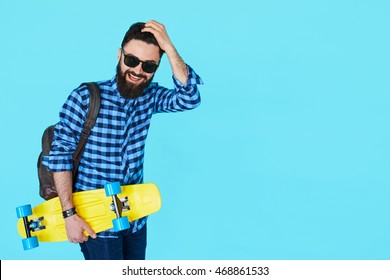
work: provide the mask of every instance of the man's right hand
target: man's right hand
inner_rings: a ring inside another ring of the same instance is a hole
[[[66,231],[68,236],[68,240],[73,243],[82,243],[88,240],[88,236],[91,236],[92,238],[96,238],[96,234],[88,224],[85,220],[76,214],[66,218],[65,221]],[[84,234],[85,231],[87,235]]]

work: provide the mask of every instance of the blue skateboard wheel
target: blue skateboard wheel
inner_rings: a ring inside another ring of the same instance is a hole
[[[114,231],[118,232],[123,230],[128,229],[130,228],[130,224],[127,217],[123,217],[119,218],[112,220],[113,225],[114,229]]]
[[[38,247],[39,245],[37,236],[33,236],[33,237],[23,239],[22,241],[24,250],[28,250]]]
[[[30,204],[26,205],[25,205],[17,207],[16,210],[17,217],[20,218],[26,217],[32,215],[32,209]]]
[[[109,183],[104,185],[104,189],[105,189],[106,196],[111,196],[119,194],[122,192],[120,183],[118,182],[112,182],[114,183]]]

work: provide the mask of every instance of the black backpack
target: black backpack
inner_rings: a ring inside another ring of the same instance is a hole
[[[84,148],[91,130],[94,126],[100,109],[100,101],[101,99],[99,86],[95,82],[91,83],[82,83],[87,86],[90,93],[90,103],[78,145],[73,155],[73,169],[72,173],[73,177],[73,185],[77,176],[78,166],[84,150]],[[37,165],[40,188],[40,196],[46,200],[53,198],[58,196],[54,182],[52,173],[42,164],[42,157],[49,155],[54,134],[54,129],[55,125],[51,125],[45,130],[42,137],[42,150],[39,156]]]

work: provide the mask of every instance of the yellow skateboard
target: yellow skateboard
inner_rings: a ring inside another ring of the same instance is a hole
[[[129,221],[131,222],[156,212],[161,208],[161,199],[159,191],[156,185],[151,183],[143,184],[122,186],[117,182],[109,184],[106,184],[103,189],[79,192],[73,193],[73,202],[79,216],[83,217],[86,221],[96,233],[112,228],[116,231],[120,231],[130,227]],[[24,250],[32,249],[40,245],[37,241],[46,242],[68,241],[66,232],[64,219],[62,215],[62,209],[58,196],[45,202],[31,209],[31,205],[26,205],[18,207],[16,209],[18,219],[17,226],[18,233],[25,239],[22,240]]]

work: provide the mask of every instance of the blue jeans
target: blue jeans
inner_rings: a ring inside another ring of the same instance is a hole
[[[146,224],[143,228],[134,233],[132,233],[130,229],[119,232],[118,238],[101,238],[97,237],[96,239],[90,238],[85,242],[80,244],[81,250],[86,260],[145,260],[147,229],[146,231]]]

